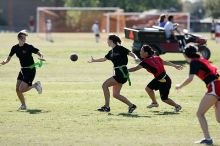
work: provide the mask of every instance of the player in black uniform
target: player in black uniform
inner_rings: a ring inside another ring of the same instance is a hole
[[[201,57],[200,56],[197,52],[197,48],[191,45],[186,48],[184,52],[184,56],[186,60],[190,65],[190,69],[188,77],[181,83],[176,85],[176,89],[180,89],[185,86],[189,84],[193,79],[195,75],[199,77],[206,84],[207,90],[200,103],[199,107],[197,111],[197,116],[204,135],[204,139],[195,142],[195,143],[211,145],[213,142],[211,138],[209,133],[207,121],[205,117],[206,112],[213,106],[215,107],[216,120],[220,123],[220,78],[216,67],[210,64],[209,61]]]
[[[154,107],[158,107],[159,105],[156,100],[154,90],[159,90],[161,98],[162,101],[174,107],[175,107],[175,112],[177,112],[181,110],[181,106],[176,103],[171,99],[169,97],[169,93],[171,86],[171,80],[169,76],[167,74],[164,68],[164,65],[166,65],[174,67],[179,70],[183,69],[182,68],[182,66],[171,63],[172,62],[162,60],[159,56],[155,56],[154,53],[153,49],[148,45],[144,45],[141,49],[140,54],[141,58],[143,58],[142,62],[135,67],[128,69],[129,72],[133,72],[138,70],[142,68],[146,69],[149,72],[153,74],[155,78],[149,83],[145,89],[152,101],[152,103],[148,106],[146,107],[150,108]]]
[[[103,58],[95,59],[92,57],[91,56],[91,61],[89,61],[89,63],[96,62],[103,62],[107,60],[109,60],[113,62],[114,68],[115,73],[113,77],[111,77],[104,82],[102,86],[105,98],[105,105],[99,109],[98,108],[99,111],[108,112],[110,111],[110,105],[109,107],[110,97],[109,87],[113,86],[113,97],[121,101],[129,106],[129,108],[128,112],[131,113],[136,109],[136,105],[132,104],[127,98],[120,94],[121,89],[123,85],[123,84],[127,82],[128,79],[130,83],[127,67],[128,60],[127,55],[131,56],[132,57],[137,61],[139,60],[137,56],[124,47],[118,44],[121,44],[121,41],[119,37],[115,35],[109,35],[107,43],[112,48]]]
[[[7,64],[11,59],[11,57],[15,54],[19,59],[21,67],[21,69],[18,75],[17,79],[16,88],[16,92],[19,99],[21,103],[21,105],[19,108],[19,110],[24,110],[28,107],[26,107],[25,99],[23,93],[28,91],[32,89],[33,88],[35,88],[38,92],[40,94],[42,93],[42,89],[40,81],[38,81],[32,85],[32,83],[35,77],[36,71],[35,67],[34,66],[34,60],[32,56],[32,53],[36,54],[41,58],[38,58],[42,61],[44,61],[43,56],[39,51],[38,49],[24,42],[26,42],[27,31],[23,30],[19,32],[17,36],[19,43],[13,46],[10,52],[8,57],[3,61],[0,64],[3,65]]]

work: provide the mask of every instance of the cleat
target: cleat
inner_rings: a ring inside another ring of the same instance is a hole
[[[136,105],[133,104],[130,108],[129,106],[128,113],[131,113],[137,108]]]
[[[152,103],[146,107],[149,108],[158,107],[160,105],[157,103]]]
[[[35,89],[37,90],[38,94],[41,94],[42,92],[42,87],[40,81],[37,81],[34,85]]]
[[[17,109],[20,110],[26,110],[27,109],[26,105],[22,105]]]
[[[201,140],[195,142],[195,144],[201,144],[212,145],[213,143],[212,139],[211,138],[209,139],[205,139],[205,138]]]
[[[97,109],[98,111],[103,112],[110,112],[110,107],[102,106],[101,108]]]
[[[177,105],[174,110],[176,112],[178,112],[183,108],[179,105]]]

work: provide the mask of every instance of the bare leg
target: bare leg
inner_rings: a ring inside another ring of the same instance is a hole
[[[217,101],[215,105],[215,111],[217,123],[218,121],[220,124],[220,101]]]
[[[215,105],[217,101],[217,98],[215,96],[206,94],[202,99],[201,101],[197,112],[197,116],[200,123],[200,125],[202,129],[204,136],[206,139],[210,138],[208,127],[207,121],[205,117],[205,113],[209,110],[211,106]]]
[[[105,97],[105,106],[108,107],[109,107],[110,103],[110,96],[109,87],[113,86],[117,83],[112,76],[111,78],[107,79],[103,84],[102,86],[104,95]]]
[[[118,83],[117,84],[113,86],[113,97],[114,97],[119,100],[126,104],[130,107],[133,105],[128,99],[120,94],[120,91],[123,85]]]
[[[165,100],[161,100],[164,102],[170,105],[175,107],[178,106],[172,99],[169,98]]]
[[[16,92],[19,99],[22,105],[27,105],[25,103],[25,99],[23,93],[28,91],[32,89],[33,87],[34,89],[34,85],[30,86],[26,83],[20,80],[17,80],[16,88]]]
[[[23,93],[19,91],[19,87],[22,81],[21,80],[17,80],[16,87],[16,92],[19,99],[22,105],[26,105],[25,100]]]
[[[157,103],[154,91],[151,89],[147,87],[145,89],[152,101],[152,103],[157,104]]]

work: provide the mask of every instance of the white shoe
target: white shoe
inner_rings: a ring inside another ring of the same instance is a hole
[[[26,110],[27,109],[26,105],[22,105],[17,109],[20,110]]]
[[[149,108],[158,107],[160,105],[157,103],[152,103],[146,107]]]
[[[37,90],[38,94],[41,94],[42,92],[42,87],[40,81],[37,81],[35,84],[35,89]]]

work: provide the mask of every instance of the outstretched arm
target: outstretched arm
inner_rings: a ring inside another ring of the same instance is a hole
[[[103,62],[107,60],[104,56],[104,58],[94,59],[92,55],[91,57],[91,60],[87,62],[89,63],[96,62]]]
[[[5,60],[0,63],[1,65],[5,65],[6,64],[10,61],[11,57],[12,56],[8,56]]]
[[[130,56],[134,58],[136,62],[140,62],[140,60],[133,52],[129,52],[129,56]]]
[[[37,54],[39,56],[39,60],[46,61],[43,56],[39,51]]]
[[[182,65],[178,65],[168,61],[163,61],[164,65],[166,65],[174,67],[179,70],[182,70],[183,68],[183,66]]]
[[[185,86],[187,85],[193,80],[194,76],[195,75],[191,74],[181,83],[176,85],[176,89],[180,89]]]
[[[130,72],[134,72],[141,69],[142,68],[144,68],[140,65],[136,65],[138,66],[130,68],[127,70]]]

